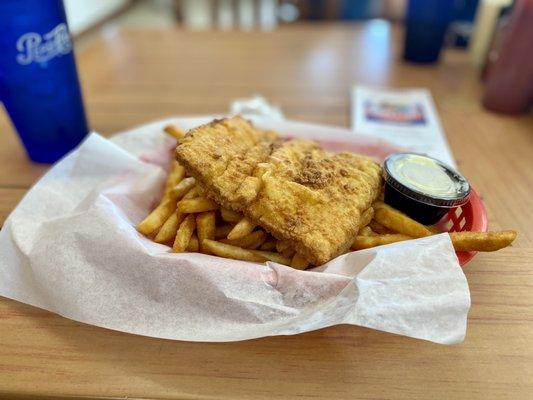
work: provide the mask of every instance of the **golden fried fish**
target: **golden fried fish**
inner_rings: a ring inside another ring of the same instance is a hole
[[[325,151],[314,141],[298,139],[284,141],[279,139],[275,133],[258,129],[240,116],[215,121],[191,130],[177,147],[176,158],[196,180],[208,196],[224,207],[240,212],[278,239],[290,243],[292,247],[314,265],[320,265],[347,251],[360,227],[361,214],[369,208],[378,195],[381,185],[380,166],[369,158],[349,153],[332,154]]]

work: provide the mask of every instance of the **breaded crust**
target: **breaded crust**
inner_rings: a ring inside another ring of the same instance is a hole
[[[377,197],[381,186],[380,166],[369,158],[348,153],[331,154],[325,151],[314,141],[298,139],[281,142],[274,133],[258,130],[240,116],[216,121],[191,130],[177,147],[176,157],[196,179],[207,195],[223,206],[242,213],[280,240],[288,241],[293,247],[313,264],[320,265],[348,250],[359,228],[361,215]]]

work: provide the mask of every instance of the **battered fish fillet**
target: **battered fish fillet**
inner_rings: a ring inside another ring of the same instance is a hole
[[[178,146],[176,152],[177,159],[197,181],[208,197],[225,207],[242,213],[277,238],[288,242],[313,265],[320,265],[347,251],[359,229],[361,214],[369,208],[378,195],[381,185],[380,166],[369,158],[349,153],[331,154],[325,151],[314,141],[300,139],[281,141],[275,133],[259,130],[240,117],[218,120],[191,130]]]

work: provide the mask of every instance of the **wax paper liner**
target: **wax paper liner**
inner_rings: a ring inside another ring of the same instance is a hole
[[[446,234],[345,254],[312,271],[299,271],[276,263],[258,264],[193,253],[173,254],[167,246],[155,243],[136,232],[135,225],[147,215],[161,194],[175,141],[161,131],[167,122],[175,122],[187,129],[213,118],[212,117],[176,118],[146,125],[107,140],[97,134],[90,135],[81,146],[58,163],[30,190],[6,221],[0,233],[0,295],[33,305],[85,323],[131,333],[163,338],[196,341],[234,341],[273,335],[295,334],[338,324],[352,324],[447,344],[460,342],[464,339],[470,299],[467,282]],[[258,125],[276,130],[287,136],[301,136],[321,139],[330,149],[360,151],[381,158],[395,149],[386,143],[354,134],[344,129],[286,121],[257,120]]]

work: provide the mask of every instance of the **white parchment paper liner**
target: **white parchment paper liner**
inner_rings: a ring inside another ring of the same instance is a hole
[[[9,217],[0,232],[0,295],[39,307],[78,321],[126,332],[163,338],[196,341],[234,341],[273,335],[295,334],[337,324],[354,324],[446,344],[457,343],[464,339],[470,300],[468,286],[447,235],[440,235],[344,255],[313,271],[299,271],[273,263],[261,265],[198,254],[172,254],[167,246],[154,243],[137,233],[134,226],[145,217],[162,191],[173,141],[160,131],[163,125],[172,120],[186,129],[212,119],[208,116],[167,120],[153,123],[116,136],[109,141],[94,133],[76,150],[52,168],[28,193]],[[288,135],[326,139],[328,146],[362,151],[381,156],[392,150],[384,143],[355,135],[348,130],[286,121],[279,122],[257,121],[261,125]]]

